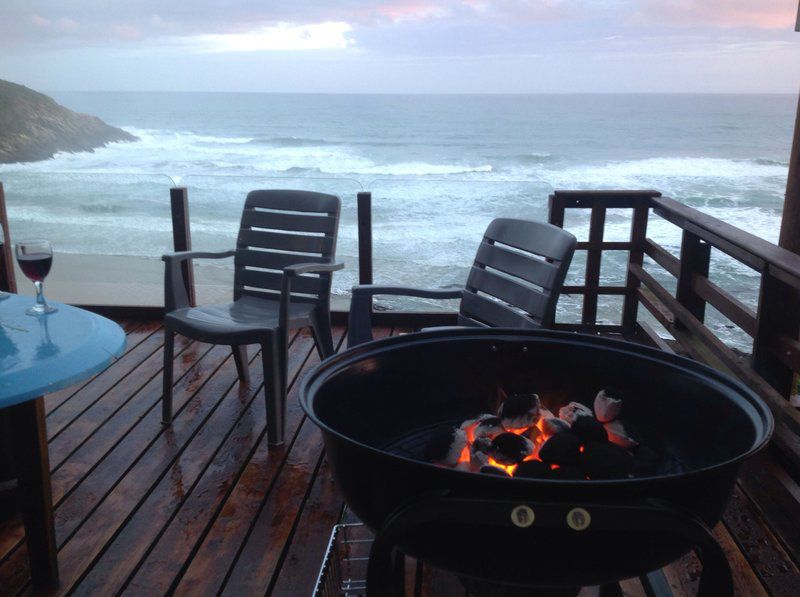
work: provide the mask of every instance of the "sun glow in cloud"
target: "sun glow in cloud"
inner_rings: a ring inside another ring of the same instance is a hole
[[[346,35],[353,29],[347,22],[328,22],[319,24],[297,25],[289,23],[282,23],[243,33],[204,35],[193,38],[203,52],[239,52],[316,50],[342,48],[349,46],[353,42]]]

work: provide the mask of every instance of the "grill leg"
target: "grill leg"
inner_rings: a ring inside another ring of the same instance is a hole
[[[378,534],[373,543],[368,564],[367,575],[367,597],[404,597],[405,593],[404,579],[405,573],[405,557],[399,550],[395,549],[391,542],[383,538],[382,534]]]

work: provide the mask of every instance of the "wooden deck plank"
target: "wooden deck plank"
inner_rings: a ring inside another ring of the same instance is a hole
[[[744,464],[738,483],[751,500],[776,536],[796,564],[800,563],[800,486],[781,466],[762,453],[751,459]]]
[[[279,449],[280,458],[270,457],[270,449],[263,440],[251,458],[233,490],[206,533],[176,586],[177,593],[215,592],[221,588],[227,575],[248,535],[250,524],[256,517],[265,498],[269,493],[282,466],[297,440],[297,431],[302,420],[302,413],[297,402],[298,389],[295,384],[290,390],[287,405],[287,444]],[[336,346],[342,341],[344,329],[334,329],[334,339]],[[315,351],[309,357],[305,370],[320,361]]]
[[[138,366],[162,346],[163,342],[163,335],[154,331],[146,338],[113,364],[95,377],[85,386],[58,407],[50,412],[47,417],[47,424],[48,440],[52,439],[90,407],[123,379],[130,378],[130,374],[134,372],[138,373]]]
[[[755,507],[741,489],[736,486],[728,507],[723,517],[724,523],[739,548],[745,556],[750,566],[771,595],[800,595],[800,575],[796,566],[774,535]]]
[[[64,583],[52,594],[106,594],[121,590],[131,594],[212,594],[222,590],[229,594],[308,595],[314,585],[333,524],[339,519],[342,501],[323,454],[320,431],[304,417],[297,401],[297,382],[290,387],[286,447],[269,450],[264,435],[264,411],[260,361],[252,354],[252,385],[240,389],[229,348],[187,343],[183,353],[176,354],[175,421],[169,430],[160,425],[160,365],[163,334],[158,323],[126,322],[130,343],[123,357],[91,380],[48,397],[54,424],[50,443],[59,556]],[[797,554],[800,549],[800,486],[779,463],[766,453],[746,465],[728,509],[714,533],[732,567],[736,595],[800,595]],[[0,522],[0,595],[28,592],[27,550],[18,516]],[[700,567],[695,555],[689,555],[664,570],[677,596],[695,594]],[[296,380],[319,360],[308,333],[297,337],[289,354]],[[451,574],[426,572],[425,595],[457,589]],[[623,594],[641,597],[645,591],[636,579],[623,582]],[[333,330],[338,343],[345,331],[340,327]]]
[[[265,418],[261,369],[252,365],[250,386],[238,386],[233,360],[229,358],[212,380],[216,380],[225,368],[227,390],[215,393],[223,396],[216,407],[192,434],[182,433],[185,439],[178,440],[180,419],[188,419],[186,409],[174,419],[172,434],[168,429],[163,436],[174,435],[173,442],[182,448],[171,459],[153,455],[164,472],[155,480],[148,479],[143,483],[139,475],[133,473],[120,482],[146,486],[142,499],[130,511],[113,538],[92,565],[92,569],[81,582],[81,591],[114,591],[124,588],[125,583],[193,490],[201,476],[229,438],[240,439],[240,443],[254,442],[258,435],[257,424]],[[301,338],[299,344],[293,344],[290,354],[290,368],[298,369],[311,345]],[[249,452],[251,446],[244,446],[245,455]],[[189,406],[195,405],[196,396]]]
[[[265,417],[262,413],[264,400],[256,400],[255,416],[244,417],[253,429],[246,443],[235,441],[235,435],[228,440],[229,446],[221,448],[219,455],[203,474],[193,491],[180,507],[179,511],[143,561],[126,587],[126,592],[135,595],[152,590],[160,593],[166,592],[180,580],[181,573],[189,563],[193,553],[226,502],[256,451],[267,445],[265,433]],[[310,354],[315,351],[313,340],[305,330],[302,336],[302,348],[295,351],[297,359],[290,369],[291,389],[296,387],[299,375]],[[266,456],[268,460],[279,465],[284,461],[285,447],[272,447]],[[287,420],[287,440],[291,442],[291,429]],[[249,519],[239,517],[239,525],[247,525]],[[287,400],[293,400],[297,392],[290,392]],[[202,592],[209,591],[207,585]]]
[[[283,555],[282,551],[294,527],[305,496],[305,489],[313,480],[313,476],[322,451],[321,431],[305,419],[285,466],[279,477],[276,486],[272,488],[251,528],[239,555],[230,572],[222,591],[226,595],[240,595],[266,592],[277,577]],[[330,534],[330,529],[320,529],[322,537]],[[299,405],[293,400],[292,407],[299,409]]]
[[[160,410],[156,408],[161,394],[160,380],[153,380],[150,395],[137,394],[150,405],[145,417],[121,418],[127,430],[123,440],[109,453],[91,451],[81,452],[56,471],[52,478],[53,500],[56,505],[55,516],[56,533],[58,545],[62,546],[75,530],[118,482],[121,476],[139,460],[144,450],[161,435]],[[175,387],[174,403],[178,408],[203,386],[208,376],[230,353],[228,347],[220,347],[216,350],[224,355],[223,359],[206,363],[202,359],[196,363],[188,361],[176,363],[176,369],[188,369],[195,372],[194,376],[180,378]],[[17,547],[5,567],[27,569],[27,547],[23,542]],[[91,439],[102,440],[100,434]],[[107,427],[104,429],[117,432],[118,430]],[[85,472],[90,472],[88,476],[81,477]],[[135,496],[137,492],[133,491],[129,497]],[[15,571],[14,578],[20,577]]]
[[[137,367],[136,371],[122,379],[82,413],[58,434],[50,439],[51,454],[51,470],[56,471],[88,440],[100,430],[113,429],[123,434],[130,424],[136,421],[130,412],[132,405],[140,404],[142,396],[161,396],[161,374],[163,367],[163,351],[159,348]],[[175,352],[178,357],[175,367],[174,378],[178,380],[210,350],[210,345],[196,344],[185,338],[175,341]]]
[[[283,565],[279,569],[277,579],[272,590],[272,595],[290,597],[297,595],[311,595],[323,560],[333,526],[338,522],[344,502],[334,480],[326,458],[323,456],[320,466],[315,476],[314,483],[305,504],[292,537]]]
[[[52,393],[45,396],[45,409],[48,416],[64,402],[82,390],[91,383],[98,377],[107,373],[108,368],[86,380],[85,381]],[[134,326],[132,330],[126,334],[126,343],[125,352],[120,359],[121,360],[147,338],[161,327],[160,322],[148,322]]]

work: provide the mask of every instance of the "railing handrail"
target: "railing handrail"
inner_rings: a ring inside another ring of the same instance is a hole
[[[706,242],[756,270],[762,273],[767,266],[775,267],[796,278],[800,286],[800,256],[769,241],[682,203],[670,197],[661,196],[652,198],[652,206],[656,214],[683,229],[692,232]]]

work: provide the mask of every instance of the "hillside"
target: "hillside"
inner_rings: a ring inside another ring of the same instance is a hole
[[[21,85],[0,80],[0,163],[27,162],[51,158],[58,151],[76,152],[93,150],[113,141],[137,141],[136,137],[118,128],[109,125],[96,117],[74,112],[58,104],[51,98]]]

